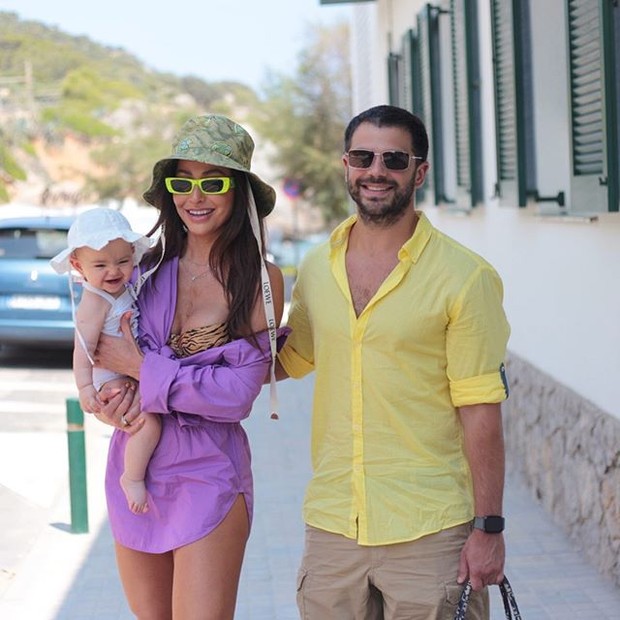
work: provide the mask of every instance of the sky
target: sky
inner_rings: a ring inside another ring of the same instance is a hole
[[[259,90],[268,70],[292,76],[297,65],[297,55],[304,47],[306,31],[311,24],[330,24],[349,17],[349,4],[321,6],[318,0],[183,0],[179,3],[142,0],[108,0],[80,3],[75,0],[0,0],[0,10],[15,12],[22,20],[31,20],[54,26],[71,35],[84,35],[100,44],[122,48],[153,69],[180,75],[193,75],[210,82],[226,80],[239,81]]]

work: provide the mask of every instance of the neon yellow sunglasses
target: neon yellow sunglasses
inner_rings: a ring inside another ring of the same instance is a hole
[[[198,179],[179,177],[165,177],[165,185],[168,191],[172,194],[190,194],[193,190],[195,186],[198,186],[201,192],[206,195],[215,195],[227,193],[231,187],[235,187],[235,182],[233,177],[210,177]]]

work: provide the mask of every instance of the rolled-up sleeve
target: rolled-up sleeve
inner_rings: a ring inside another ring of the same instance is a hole
[[[498,274],[491,268],[487,266],[474,271],[451,310],[446,336],[447,358],[447,374],[449,379],[451,399],[455,407],[485,403],[496,403],[507,399],[508,392],[504,369],[504,362],[510,329],[503,307],[503,286]]]

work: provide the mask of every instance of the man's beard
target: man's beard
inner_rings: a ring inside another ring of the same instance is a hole
[[[369,224],[383,227],[387,227],[395,223],[401,219],[409,207],[412,206],[412,197],[415,190],[415,179],[413,176],[409,183],[401,190],[394,190],[393,196],[391,202],[383,202],[381,199],[364,201],[360,196],[360,186],[362,183],[359,179],[354,186],[348,178],[347,182],[348,190],[357,207],[358,212],[360,219]],[[381,177],[364,179],[363,183],[390,183],[385,178]]]

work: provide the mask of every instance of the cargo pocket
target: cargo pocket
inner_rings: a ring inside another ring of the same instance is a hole
[[[445,590],[446,600],[449,604],[454,606],[455,609],[462,593],[464,585],[449,583],[451,584],[445,584]]]
[[[439,620],[453,620],[463,588],[463,586],[455,583],[444,584],[445,592],[445,602],[441,607],[441,611],[438,615]]]
[[[467,619],[475,620],[489,617],[489,603],[488,588],[485,588],[481,591],[475,592],[471,592],[466,615]],[[446,603],[440,616],[441,620],[454,620],[459,601],[465,584],[445,584]]]

